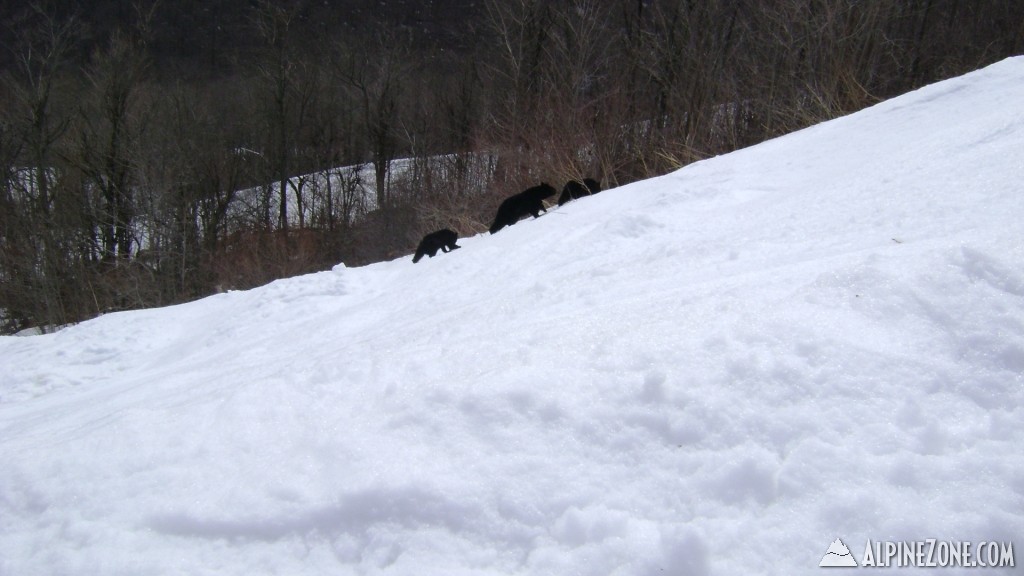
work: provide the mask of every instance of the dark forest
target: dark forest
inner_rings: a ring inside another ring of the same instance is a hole
[[[424,233],[446,227],[466,236],[484,231],[502,198],[538,183],[593,177],[606,189],[650,177],[867,107],[884,99],[1024,52],[1024,14],[1017,0],[554,0],[364,0],[52,1],[0,5],[0,333],[61,326],[112,311],[171,304],[343,264],[359,265],[410,254]]]

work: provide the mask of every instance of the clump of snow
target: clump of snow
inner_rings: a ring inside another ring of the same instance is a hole
[[[1024,112],[1024,57],[913,92],[870,109],[661,177],[588,197],[495,234],[459,240],[463,249],[412,266],[410,258],[293,278],[180,306],[109,315],[48,335],[0,341],[0,574],[690,574],[793,574],[816,570],[824,549],[839,536],[857,554],[867,540],[1010,541],[1024,533]]]

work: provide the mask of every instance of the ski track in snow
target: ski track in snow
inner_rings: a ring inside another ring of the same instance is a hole
[[[46,336],[0,340],[0,576],[31,574],[721,574],[811,573],[838,536],[858,559],[866,541],[937,539],[1011,541],[1024,533],[1024,113],[1024,58],[1016,58],[770,142],[567,204],[546,217],[461,241],[463,249],[412,265],[409,257],[360,268],[326,271],[173,307],[108,315]]]

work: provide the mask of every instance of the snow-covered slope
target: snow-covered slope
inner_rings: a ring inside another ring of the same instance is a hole
[[[411,265],[410,257],[357,269],[337,269],[164,309],[113,314],[46,336],[0,339],[0,575],[466,574],[794,574],[812,572],[838,537],[859,561],[868,540],[1012,541],[1024,535],[1024,91],[1022,57],[888,101],[863,112],[653,179],[575,202],[497,233],[461,240],[462,249]]]

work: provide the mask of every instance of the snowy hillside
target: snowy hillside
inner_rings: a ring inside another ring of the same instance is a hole
[[[357,269],[337,269],[163,309],[113,314],[46,336],[0,340],[0,574],[435,575],[811,574],[838,538],[859,562],[868,541],[958,540],[1014,542],[1020,565],[1024,536],[1024,57],[900,97],[854,115],[656,178],[578,201],[494,234],[459,240],[463,248],[413,265],[410,257]]]

